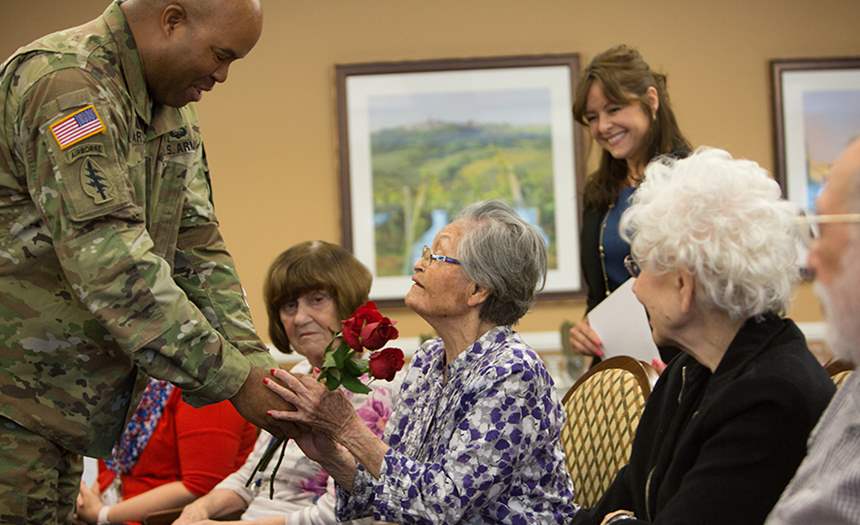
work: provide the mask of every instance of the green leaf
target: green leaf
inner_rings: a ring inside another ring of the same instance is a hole
[[[344,387],[352,392],[362,394],[367,394],[371,392],[371,390],[359,380],[357,378],[349,376],[344,376],[342,383]]]
[[[334,353],[334,358],[336,365],[337,369],[343,369],[346,362],[349,356],[350,349],[344,345],[338,348]]]
[[[358,377],[365,373],[368,367],[367,361],[364,359],[359,359],[353,358],[347,360],[345,364],[344,370],[349,372],[350,376]]]
[[[339,379],[329,375],[326,379],[326,386],[328,390],[333,391],[337,389],[340,385],[340,383],[341,383]]]
[[[337,366],[336,360],[335,358],[334,351],[328,350],[327,349],[324,359],[323,363],[322,368],[326,369],[327,368],[333,368]]]

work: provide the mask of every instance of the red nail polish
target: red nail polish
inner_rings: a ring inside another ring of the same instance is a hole
[[[270,369],[270,374],[273,376],[275,376],[275,369],[273,368]]]
[[[269,409],[266,413],[267,415],[271,417],[272,415],[272,411],[270,410]]]
[[[262,380],[263,384],[267,385],[269,381],[270,380],[266,377],[265,376]]]

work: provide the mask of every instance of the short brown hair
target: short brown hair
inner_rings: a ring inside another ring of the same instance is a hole
[[[626,105],[638,100],[644,112],[653,120],[645,139],[643,159],[647,162],[657,156],[665,154],[684,157],[690,153],[691,146],[682,133],[670,104],[666,75],[653,71],[637,50],[625,45],[618,45],[595,56],[584,72],[582,79],[577,87],[573,108],[574,117],[580,124],[589,127],[585,117],[588,93],[594,82],[600,82],[606,99],[615,104]],[[613,204],[617,198],[622,184],[627,179],[627,164],[625,160],[613,158],[609,152],[604,150],[601,155],[600,165],[597,171],[590,175],[583,192],[585,207],[601,209]],[[657,91],[659,104],[655,115],[645,97],[647,90],[653,86]]]
[[[280,319],[280,310],[285,303],[295,300],[307,292],[322,290],[330,294],[335,302],[340,319],[346,319],[362,304],[367,301],[372,280],[371,272],[347,250],[337,245],[320,240],[303,242],[291,247],[277,256],[267,272],[264,284],[264,298],[267,310],[269,335],[274,346],[285,353],[291,353],[290,343]]]

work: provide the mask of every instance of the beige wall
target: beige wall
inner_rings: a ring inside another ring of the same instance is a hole
[[[265,317],[260,288],[266,267],[279,251],[298,241],[317,238],[338,242],[340,214],[334,75],[334,64],[458,57],[578,52],[584,64],[599,51],[622,41],[638,47],[654,67],[669,73],[669,88],[681,125],[693,143],[720,146],[739,156],[755,159],[767,168],[773,167],[771,109],[767,60],[774,58],[860,55],[860,3],[855,0],[758,0],[619,2],[596,0],[438,0],[430,2],[394,0],[267,0],[264,36],[250,56],[232,67],[230,80],[205,97],[199,108],[213,175],[216,202],[225,235],[235,257],[259,328],[264,328]],[[2,0],[0,46],[2,56],[46,32],[83,22],[101,13],[105,0]],[[520,324],[523,331],[555,330],[563,318],[580,318],[583,306],[578,300],[540,303]],[[819,309],[808,289],[803,288],[794,304],[793,315],[800,321],[819,321]],[[428,330],[425,324],[408,311],[392,310],[405,336]]]

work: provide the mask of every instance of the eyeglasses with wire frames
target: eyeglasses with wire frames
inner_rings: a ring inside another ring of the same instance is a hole
[[[798,244],[797,248],[799,265],[799,271],[801,279],[805,281],[812,281],[815,277],[815,273],[813,268],[807,266],[809,252],[814,242],[821,237],[819,224],[860,223],[860,213],[835,214],[808,215],[802,210],[795,220],[797,226],[798,238]]]
[[[808,215],[802,210],[797,218],[795,219],[798,226],[798,231],[802,242],[807,249],[811,246],[814,241],[820,238],[820,224],[855,223],[860,223],[860,213],[834,214]]]
[[[633,254],[628,254],[624,259],[623,263],[626,269],[631,276],[637,279],[641,272],[641,268],[639,264],[632,255]]]
[[[461,265],[461,262],[457,259],[450,257],[436,254],[432,253],[430,247],[424,244],[423,248],[421,258],[425,263],[426,265],[430,265],[434,261],[438,261],[456,265]]]

